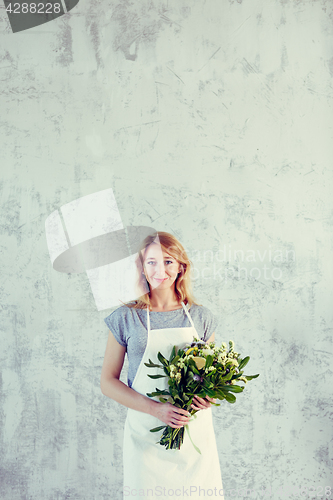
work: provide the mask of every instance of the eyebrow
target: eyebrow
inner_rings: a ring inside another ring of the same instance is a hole
[[[146,260],[157,260],[153,257],[146,257],[145,261]],[[165,257],[165,259],[169,259],[169,260],[174,258],[170,256],[167,257]]]

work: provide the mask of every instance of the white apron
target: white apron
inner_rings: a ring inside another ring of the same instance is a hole
[[[124,477],[123,493],[125,498],[140,497],[153,499],[170,498],[188,498],[194,500],[209,496],[224,500],[222,481],[213,425],[211,408],[197,411],[196,418],[192,417],[189,426],[190,434],[194,444],[200,449],[201,455],[195,450],[185,429],[184,441],[179,450],[168,450],[158,443],[163,430],[152,434],[149,430],[165,423],[151,415],[128,408],[124,431],[124,445],[123,449]],[[182,347],[186,343],[191,343],[194,336],[199,337],[186,307],[182,301],[182,305],[192,327],[172,328],[150,330],[149,310],[147,306],[147,321],[148,333],[147,346],[132,385],[133,390],[145,395],[158,389],[168,389],[168,378],[152,379],[146,375],[163,374],[162,369],[148,368],[144,364],[149,358],[154,362],[159,363],[156,354],[160,351],[168,360],[174,345]]]

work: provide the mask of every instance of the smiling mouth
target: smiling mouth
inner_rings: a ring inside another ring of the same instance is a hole
[[[161,279],[153,278],[157,281],[162,282],[166,280],[167,279],[169,278]]]

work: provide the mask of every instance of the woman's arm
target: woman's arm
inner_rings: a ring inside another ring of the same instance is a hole
[[[102,368],[100,385],[102,393],[108,397],[129,408],[152,415],[174,428],[182,427],[189,422],[189,414],[184,410],[176,407],[168,403],[160,403],[145,396],[135,391],[119,380],[120,375],[123,365],[126,351],[126,347],[120,345],[110,331],[107,344]]]

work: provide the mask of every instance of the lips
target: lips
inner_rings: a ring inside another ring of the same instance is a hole
[[[167,278],[163,279],[158,279],[154,278],[155,280],[156,281],[160,283],[165,281]]]

